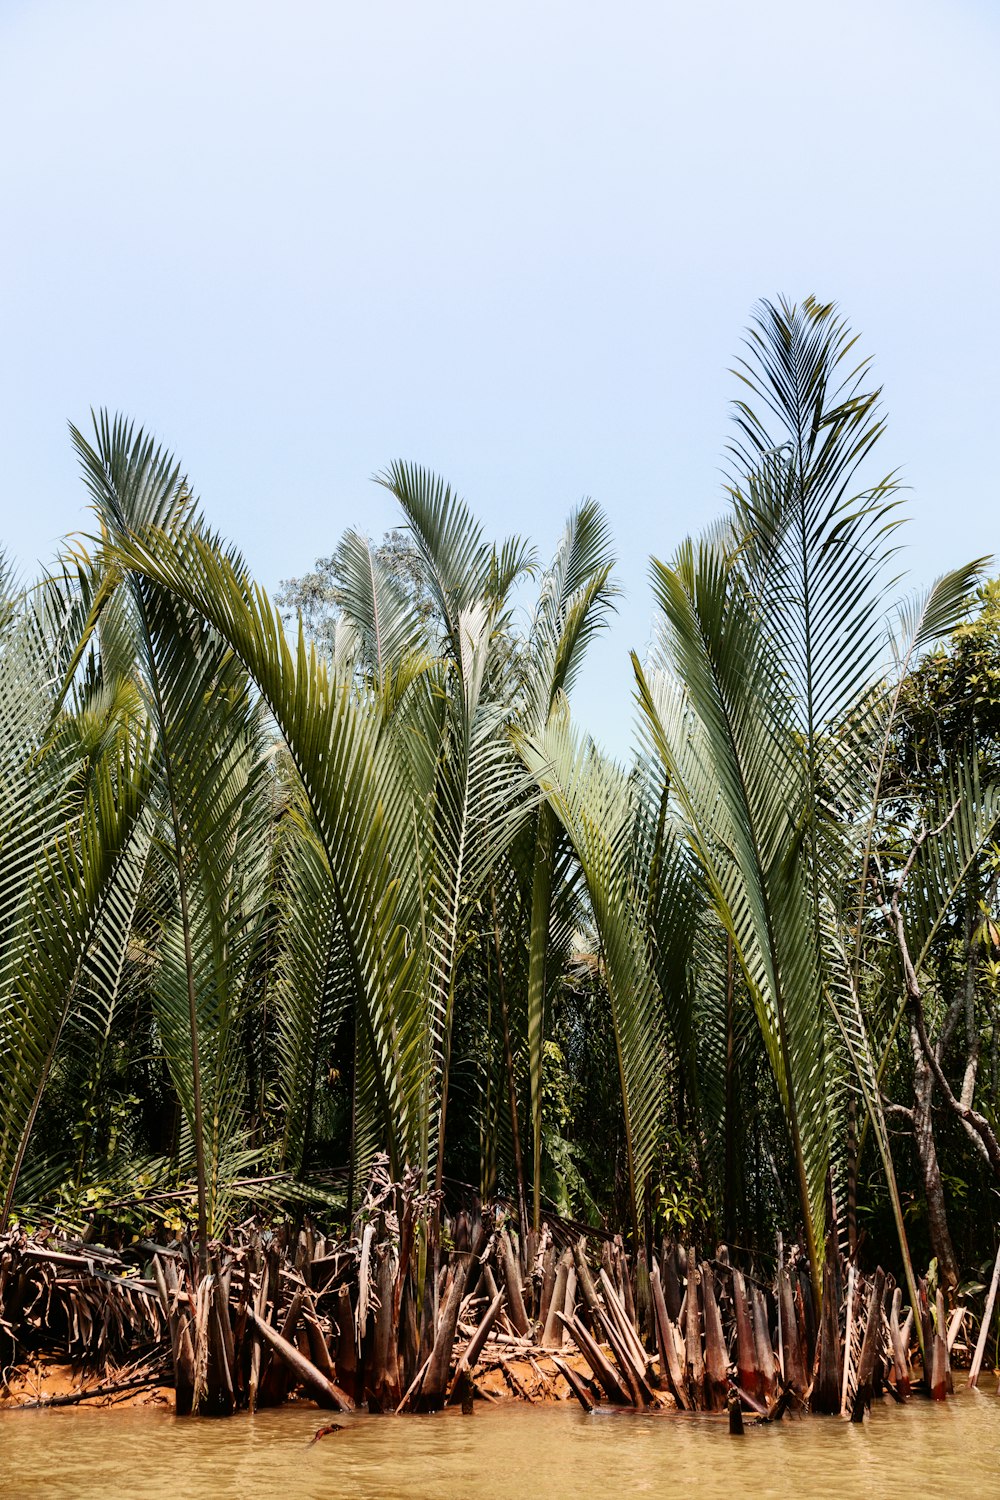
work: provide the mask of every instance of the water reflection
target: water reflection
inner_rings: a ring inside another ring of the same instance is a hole
[[[310,1437],[329,1418],[312,1408],[286,1409],[218,1422],[179,1421],[159,1411],[61,1411],[0,1414],[0,1494],[7,1500],[85,1500],[117,1496],[140,1500],[240,1500],[266,1496],[281,1500],[359,1500],[489,1500],[498,1496],[544,1500],[615,1500],[632,1495],[728,1500],[748,1497],[819,1500],[955,1495],[963,1500],[993,1500],[1000,1495],[1000,1399],[985,1392],[964,1394],[940,1408],[915,1400],[905,1408],[877,1409],[863,1429],[832,1419],[797,1420],[749,1431],[743,1440],[730,1438],[724,1422],[698,1417],[598,1414],[588,1417],[573,1406],[479,1408],[471,1419],[454,1412],[423,1418],[341,1418],[345,1429],[310,1445]]]

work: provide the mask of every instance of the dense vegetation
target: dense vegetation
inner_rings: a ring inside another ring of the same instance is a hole
[[[900,595],[898,483],[874,467],[884,426],[879,394],[837,310],[811,301],[760,307],[740,363],[727,509],[716,526],[650,567],[659,628],[647,660],[632,659],[637,705],[635,759],[617,765],[574,723],[569,700],[589,644],[616,607],[611,524],[593,501],[576,509],[547,568],[521,537],[492,542],[448,485],[418,468],[396,463],[381,478],[399,502],[402,527],[377,546],[355,531],[274,606],[205,520],[176,461],[125,421],[99,416],[91,439],[72,431],[96,522],[38,585],[0,587],[0,1229],[13,1216],[142,1228],[191,1220],[203,1242],[250,1206],[318,1202],[347,1217],[378,1152],[433,1190],[457,1182],[509,1196],[536,1225],[545,1210],[620,1227],[638,1244],[681,1232],[768,1251],[777,1229],[800,1237],[817,1278],[828,1228],[853,1245],[864,1231],[905,1276],[934,1256],[949,1287],[994,1253],[983,1193],[998,1183],[1000,925],[995,827],[1000,808],[1000,594],[978,559],[917,595]]]

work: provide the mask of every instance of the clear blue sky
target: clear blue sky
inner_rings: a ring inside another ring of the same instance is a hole
[[[987,0],[699,3],[380,3],[0,0],[1,536],[27,573],[87,517],[64,426],[102,403],[134,414],[182,456],[214,524],[240,544],[265,585],[307,569],[351,523],[380,536],[394,512],[368,476],[398,455],[447,474],[494,532],[529,532],[548,556],[569,508],[587,493],[601,499],[615,521],[626,597],[576,696],[576,715],[614,751],[625,751],[632,708],[628,648],[643,649],[651,627],[647,563],[718,512],[733,354],[755,299],[780,293],[837,298],[877,359],[891,421],[883,459],[912,485],[909,561],[916,581],[999,544],[997,493],[1000,9]]]

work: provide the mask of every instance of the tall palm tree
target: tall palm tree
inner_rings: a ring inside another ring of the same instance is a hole
[[[898,514],[894,476],[865,485],[858,474],[883,433],[878,390],[866,385],[868,362],[856,360],[853,337],[833,306],[809,299],[801,306],[763,304],[748,339],[748,355],[737,370],[750,395],[738,401],[731,519],[707,538],[684,544],[672,566],[654,562],[653,588],[664,619],[661,647],[648,668],[635,663],[641,706],[719,916],[744,975],[786,1118],[808,1251],[818,1289],[831,1168],[844,1154],[839,1112],[847,1089],[860,1083],[882,1151],[911,1291],[915,1294],[899,1200],[865,1026],[838,923],[843,889],[857,847],[854,826],[867,805],[884,711],[888,562]],[[942,587],[942,621],[963,609],[971,571],[963,570]]]
[[[205,1269],[220,1185],[222,1160],[235,1132],[239,1099],[238,1019],[244,996],[248,955],[265,908],[262,884],[266,814],[261,782],[264,753],[258,709],[250,696],[248,675],[221,635],[172,593],[120,565],[118,547],[131,537],[155,532],[179,550],[203,529],[187,483],[175,461],[140,430],[102,414],[96,419],[93,445],[74,427],[72,435],[99,524],[92,604],[77,656],[82,656],[97,631],[107,659],[130,658],[152,732],[163,808],[161,847],[168,860],[176,894],[176,914],[165,931],[155,985],[156,1010],[166,1058],[193,1139],[197,1174],[199,1252]]]

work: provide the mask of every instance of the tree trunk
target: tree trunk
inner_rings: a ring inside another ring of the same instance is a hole
[[[726,946],[726,1040],[723,1214],[723,1231],[726,1242],[730,1245],[737,1240],[738,1184],[737,1151],[739,1128],[737,1117],[738,1099],[738,1084],[735,1027],[735,962],[732,938],[727,935]]]
[[[914,1061],[913,1102],[913,1136],[921,1172],[927,1209],[928,1227],[932,1255],[937,1258],[940,1278],[951,1293],[958,1285],[958,1269],[948,1224],[942,1179],[937,1155],[932,1114],[934,1079],[921,1045],[915,1024],[911,1020],[910,1035]]]

